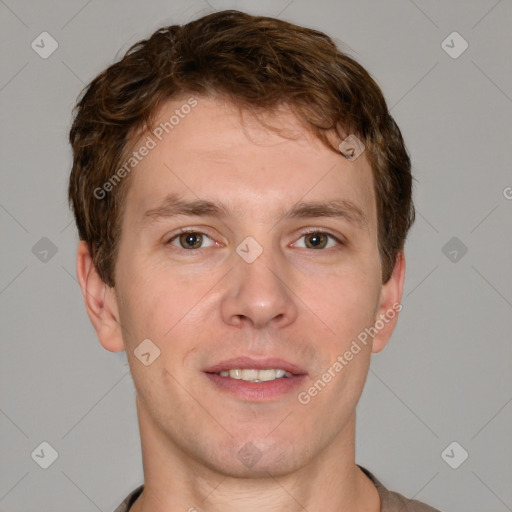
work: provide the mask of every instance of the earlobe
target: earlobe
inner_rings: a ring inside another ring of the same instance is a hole
[[[107,350],[115,352],[124,350],[124,345],[119,320],[117,300],[113,289],[108,286],[100,277],[94,265],[87,243],[80,240],[77,251],[77,259],[76,268],[78,280],[82,291],[85,307],[90,320],[96,331],[99,340],[102,346]]]
[[[402,308],[401,304],[405,274],[405,256],[402,249],[397,255],[392,275],[388,281],[382,286],[381,291],[379,307],[376,315],[374,327],[377,332],[373,338],[372,353],[377,353],[383,350],[387,344],[393,332],[397,322],[399,313]]]

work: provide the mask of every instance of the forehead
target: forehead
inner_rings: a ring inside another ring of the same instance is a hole
[[[216,99],[197,97],[193,106],[189,95],[165,103],[157,114],[152,130],[142,135],[133,146],[134,151],[145,145],[151,148],[132,171],[131,181],[126,199],[126,210],[133,220],[143,218],[146,212],[163,204],[169,195],[180,196],[188,200],[204,200],[221,203],[237,216],[257,213],[256,221],[273,218],[299,202],[344,201],[355,206],[365,215],[370,230],[376,226],[376,211],[371,170],[364,153],[352,163],[326,147],[301,125],[289,109],[283,108],[276,112],[257,119],[249,112],[241,111],[229,103]],[[261,124],[261,119],[280,130],[276,132]]]

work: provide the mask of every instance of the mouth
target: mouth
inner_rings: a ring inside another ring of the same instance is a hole
[[[293,374],[282,369],[260,369],[262,370],[255,369],[230,369],[221,371],[215,374],[223,377],[227,377],[248,382],[266,382],[278,379],[293,377]]]
[[[203,370],[203,371],[216,388],[230,393],[245,400],[260,401],[274,399],[293,390],[296,386],[306,378],[307,372],[298,366],[281,359],[268,359],[260,360],[244,357],[221,362]]]
[[[258,381],[263,382],[283,378],[289,378],[308,374],[305,370],[298,366],[280,358],[274,358],[256,359],[248,357],[238,357],[218,363],[203,370],[206,373],[215,374],[223,377],[247,381]]]

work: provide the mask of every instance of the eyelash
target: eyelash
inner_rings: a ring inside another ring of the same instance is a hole
[[[343,246],[345,242],[330,232],[320,228],[314,229],[310,229],[308,228],[300,232],[299,239],[309,234],[323,234],[328,236],[332,240],[336,241],[339,245]],[[165,243],[165,245],[172,245],[171,241],[172,242],[177,239],[180,235],[188,233],[205,235],[213,241],[213,239],[207,234],[198,230],[183,228]],[[174,247],[176,249],[190,253],[191,252],[197,251],[200,249],[184,249],[180,247]],[[323,251],[328,250],[324,248],[322,249],[316,249]],[[309,250],[315,250],[314,248]]]

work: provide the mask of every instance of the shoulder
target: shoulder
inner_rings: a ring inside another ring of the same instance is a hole
[[[381,500],[381,512],[440,512],[439,510],[419,501],[413,499],[409,499],[399,493],[388,490],[370,471],[363,467],[358,465],[358,466],[372,482],[378,490]]]
[[[113,512],[128,512],[133,504],[137,499],[142,492],[145,485],[140,485],[127,496],[123,501]]]

